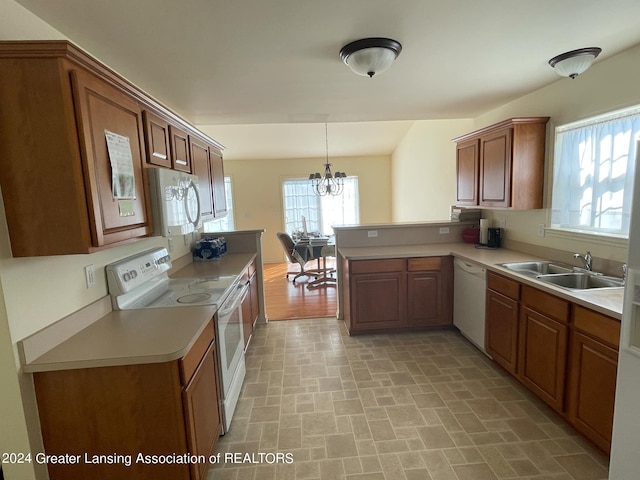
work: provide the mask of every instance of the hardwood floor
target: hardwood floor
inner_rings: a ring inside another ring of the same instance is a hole
[[[298,271],[299,266],[286,263],[264,264],[264,270],[266,309],[267,316],[270,321],[277,320],[287,320],[308,318],[335,317],[337,308],[336,284],[331,284],[314,288],[306,288],[315,277],[299,277],[294,286],[291,275],[288,280],[285,275],[287,271]],[[335,265],[331,260],[327,260],[327,267]],[[313,269],[314,265],[309,263],[308,267]]]

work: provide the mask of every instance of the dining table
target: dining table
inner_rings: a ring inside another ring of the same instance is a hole
[[[327,257],[336,257],[335,242],[333,238],[323,237],[319,238],[302,238],[297,240],[295,244],[295,249],[305,261],[317,260],[317,268],[312,271],[317,275],[316,279],[307,284],[307,288],[315,288],[324,286],[335,285],[337,279],[332,275],[336,272],[335,268],[327,268]]]

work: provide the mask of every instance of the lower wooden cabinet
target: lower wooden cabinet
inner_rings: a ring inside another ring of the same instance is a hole
[[[145,457],[152,461],[153,456],[192,455],[212,455],[221,429],[217,367],[213,322],[210,322],[184,358],[170,362],[77,369],[34,373],[34,382],[45,451],[48,455],[79,455],[82,461],[76,464],[48,463],[50,480],[105,479],[160,480],[200,480],[205,478],[208,464],[171,463],[167,464],[147,463]],[[131,458],[131,464],[85,461],[85,454],[90,460],[95,455],[116,455]]]
[[[240,281],[249,286],[241,303],[244,339],[244,348],[246,349],[252,336],[259,313],[259,291],[256,267],[255,259],[246,269]]]
[[[575,307],[573,315],[575,330],[572,339],[571,370],[569,404],[569,418],[574,427],[606,452],[610,451],[611,445],[617,371],[620,323],[616,320],[581,307]]]
[[[421,257],[405,259],[361,260],[348,261],[345,270],[347,277],[344,284],[348,286],[345,296],[346,311],[345,318],[350,333],[452,325],[452,306],[453,270],[451,257]]]
[[[521,381],[533,392],[558,412],[564,412],[565,388],[568,342],[569,302],[534,288],[524,285],[522,289],[520,316],[518,356],[519,360],[518,375]]]
[[[519,283],[490,272],[487,277],[488,287],[486,298],[486,310],[485,347],[487,352],[495,361],[511,374],[515,375],[517,370],[518,329],[519,323]]]
[[[573,427],[605,452],[610,452],[614,410],[620,326],[618,320],[573,303],[551,294],[489,271],[488,278],[486,317],[486,349],[496,362],[515,377],[532,392],[565,418]]]

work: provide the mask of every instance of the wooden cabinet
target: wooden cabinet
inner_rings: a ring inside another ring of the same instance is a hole
[[[486,349],[496,362],[517,378],[526,387],[567,419],[572,426],[604,451],[609,453],[611,446],[620,328],[620,321],[573,303],[551,294],[489,271],[488,276],[486,327]]]
[[[147,149],[147,163],[152,165],[169,168],[172,168],[170,149],[169,123],[154,113],[148,110],[143,112],[146,145]]]
[[[519,356],[518,375],[522,383],[553,408],[561,414],[564,410],[566,370],[567,364],[568,341],[569,303],[559,298],[531,287],[524,285],[522,291],[520,313],[519,342],[518,352]]]
[[[543,207],[543,193],[546,127],[549,117],[527,117],[510,119],[454,139],[457,144],[457,204],[463,206],[477,205],[488,208],[507,208],[515,210],[538,209]]]
[[[449,257],[429,257],[408,259],[407,268],[408,272],[407,279],[407,321],[410,326],[443,326],[452,324],[453,291],[452,286],[453,258]]]
[[[487,280],[486,312],[485,345],[486,350],[493,360],[513,375],[516,375],[518,359],[517,355],[518,343],[519,307],[520,286],[518,282],[496,274],[488,271]]]
[[[188,133],[196,133],[207,140],[207,150],[216,150],[216,169],[222,171],[221,146],[196,130],[142,91],[98,61],[66,41],[0,41],[0,68],[2,75],[0,86],[0,133],[0,181],[13,257],[78,254],[85,254],[153,235],[149,194],[146,187],[145,167],[151,165],[191,171]],[[121,141],[124,151],[131,154],[132,179],[126,174],[114,175],[106,139],[107,135]],[[132,185],[130,198],[125,198],[113,190],[119,183]]]
[[[0,130],[2,134],[0,145],[0,179],[13,257],[67,254],[83,254],[150,235],[152,231],[149,203],[142,170],[145,153],[141,110],[133,98],[120,89],[85,71],[79,66],[61,57],[12,57],[12,50],[0,42],[0,70],[4,73],[0,88]],[[132,161],[134,199],[116,199],[113,195],[111,168],[104,130],[127,137]]]
[[[606,452],[610,453],[615,397],[620,327],[620,321],[576,305],[573,312],[574,331],[571,343],[571,370],[569,398],[569,419],[575,428]]]
[[[200,454],[208,456],[214,451],[221,428],[213,321],[206,328],[183,359],[169,362],[42,372],[33,375],[45,450],[50,455],[80,455],[83,461],[73,465],[49,463],[48,467],[51,480],[87,478],[98,479],[113,478],[143,480],[200,480],[205,478],[208,464],[147,464],[134,461],[138,454],[147,455]],[[129,468],[121,462],[113,464],[84,462],[85,454],[131,455],[133,460]]]
[[[92,244],[97,245],[106,245],[151,233],[150,218],[150,210],[143,177],[144,140],[142,115],[139,107],[135,101],[91,74],[80,70],[73,70],[71,74],[83,165],[85,172],[90,222],[96,227],[92,232]],[[129,154],[132,161],[132,176],[127,172],[116,174],[112,165],[114,153],[109,151],[108,142],[109,135],[115,135],[120,147]]]
[[[348,287],[345,297],[347,325],[350,333],[365,332],[448,325],[452,325],[452,257],[429,257],[424,258],[369,260],[359,260],[349,261],[345,269],[346,274],[345,283]]]
[[[259,291],[256,266],[256,260],[254,259],[244,272],[240,281],[248,286],[247,290],[241,302],[244,339],[244,348],[246,349],[249,343],[255,328],[255,324],[259,315]]]
[[[479,171],[479,139],[468,140],[457,144],[456,153],[457,193],[456,204],[462,206],[477,206],[479,201],[478,193],[479,183],[478,179]]]
[[[480,139],[479,178],[480,183],[479,194],[479,206],[509,207],[511,203],[512,133],[513,128],[504,128],[487,134]]]
[[[189,145],[189,136],[184,130],[174,125],[169,125],[169,133],[171,152],[172,165],[174,169],[190,173],[192,169]]]
[[[220,412],[216,401],[219,396],[217,382],[211,380],[217,377],[215,344],[212,342],[193,376],[183,391],[183,399],[188,452],[194,455],[201,455],[207,458],[214,452],[222,427]],[[206,479],[209,462],[202,463],[192,463],[190,467],[192,480]]]
[[[189,136],[189,143],[193,174],[198,175],[198,180],[200,200],[200,213],[202,221],[207,221],[213,219],[213,185],[211,176],[208,145],[196,138]]]
[[[215,147],[209,146],[210,169],[212,182],[214,217],[217,218],[224,217],[227,213],[226,198],[226,194],[224,176],[223,159],[221,151]]]

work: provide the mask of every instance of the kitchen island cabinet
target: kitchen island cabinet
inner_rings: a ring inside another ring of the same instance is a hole
[[[88,478],[99,480],[115,478],[132,479],[200,480],[206,477],[209,455],[214,451],[221,428],[213,320],[209,322],[183,358],[166,362],[45,371],[33,373],[45,451],[49,455],[79,455],[82,461],[69,465],[48,463],[50,480]],[[137,460],[140,454],[144,456],[202,455],[208,460],[168,464],[149,464]],[[91,463],[84,458],[92,459],[94,455],[120,455],[120,461]],[[123,464],[126,458],[132,459],[129,467]]]
[[[350,334],[368,332],[452,325],[452,261],[450,257],[433,257],[427,259],[420,258],[346,261],[344,268],[345,278],[344,284],[348,285],[348,291],[344,293],[347,305],[345,316]]]

